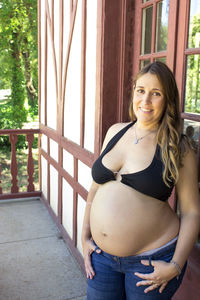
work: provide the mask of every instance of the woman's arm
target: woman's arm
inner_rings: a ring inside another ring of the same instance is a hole
[[[86,274],[87,278],[88,278],[92,279],[95,274],[91,264],[91,260],[90,256],[95,249],[95,244],[93,243],[90,229],[90,213],[92,202],[97,191],[99,185],[94,182],[93,182],[89,191],[88,194],[85,211],[82,229],[82,236],[81,236],[83,251],[84,259]]]
[[[179,179],[176,188],[178,199],[180,206],[180,212],[181,216],[180,225],[179,235],[175,252],[173,258],[174,261],[182,268],[186,261],[197,239],[198,234],[200,225],[200,203],[199,199],[198,176],[197,163],[196,159],[195,154],[193,150],[189,149],[186,154],[183,161],[183,166],[179,172]]]
[[[90,239],[91,238],[90,225],[90,213],[91,205],[95,195],[98,188],[98,184],[97,184],[94,182],[93,182],[88,193],[88,195],[86,205],[84,217],[82,231],[82,241],[83,243],[86,239]]]

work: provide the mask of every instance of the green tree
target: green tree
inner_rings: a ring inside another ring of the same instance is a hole
[[[12,128],[21,128],[22,124],[27,120],[27,111],[24,105],[26,96],[28,96],[31,114],[38,114],[37,107],[37,1],[23,0],[0,0],[0,44],[1,56],[0,60],[1,64],[0,69],[0,88],[11,88],[11,96],[9,100],[9,104],[7,105],[8,113],[11,117],[12,123]],[[3,112],[1,107],[0,112],[0,122],[1,128],[7,128],[8,123],[5,119],[4,125],[1,116]]]
[[[185,108],[187,112],[189,112],[200,113],[200,54],[195,54],[197,55],[189,55],[187,58],[187,73],[186,92],[185,103],[186,107]],[[190,48],[196,48],[200,47],[200,14],[196,14],[192,19],[190,26],[189,39],[188,44]]]
[[[24,72],[27,92],[29,103],[31,107],[34,114],[38,114],[38,105],[37,107],[38,101],[37,93],[38,87],[38,64],[37,55],[38,51],[37,44],[37,1],[35,0],[34,1],[30,0],[25,0],[27,1],[23,1],[25,12],[25,22],[24,22],[26,34],[23,35],[22,44],[22,52],[24,67]]]

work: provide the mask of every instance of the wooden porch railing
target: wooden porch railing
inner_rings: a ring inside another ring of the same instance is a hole
[[[41,195],[41,191],[35,191],[34,181],[33,177],[34,173],[34,168],[32,152],[32,146],[34,139],[34,134],[39,134],[40,130],[38,129],[7,129],[3,130],[0,130],[0,135],[3,136],[9,136],[9,140],[11,144],[11,163],[10,167],[11,175],[11,188],[10,193],[3,193],[1,185],[2,182],[1,177],[1,165],[0,168],[0,199],[19,198],[32,197],[39,196]],[[18,135],[26,135],[26,140],[28,143],[28,147],[27,170],[27,180],[28,178],[27,185],[27,191],[25,192],[19,192],[18,181],[17,177],[18,171],[18,167],[16,155],[16,143],[18,139]]]

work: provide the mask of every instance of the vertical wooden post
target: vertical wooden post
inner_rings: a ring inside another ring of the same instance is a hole
[[[18,139],[17,135],[15,134],[10,134],[9,141],[10,139],[11,145],[11,171],[12,181],[11,179],[12,184],[11,189],[11,193],[18,193],[19,189],[17,183],[18,182],[17,177],[18,170],[17,166],[16,155],[16,143]]]
[[[27,165],[28,179],[28,183],[29,183],[27,187],[27,192],[31,192],[35,190],[33,182],[34,165],[33,163],[32,150],[32,145],[34,140],[34,136],[31,132],[31,134],[27,134],[26,139],[28,142],[28,158]]]

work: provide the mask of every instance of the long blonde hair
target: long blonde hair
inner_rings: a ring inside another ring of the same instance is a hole
[[[150,64],[144,67],[136,76],[134,80],[134,87],[135,87],[137,80],[142,76],[147,73],[151,74],[156,75],[162,86],[164,94],[164,98],[166,103],[166,107],[160,120],[159,128],[157,134],[157,142],[160,146],[162,159],[164,164],[163,179],[166,185],[169,186],[173,183],[175,184],[178,180],[179,174],[179,169],[182,165],[182,157],[185,150],[185,146],[182,147],[181,143],[186,143],[181,141],[181,123],[179,107],[179,95],[178,90],[174,76],[170,69],[162,62],[157,61]],[[129,107],[129,115],[132,121],[136,119],[133,109],[132,100]]]

